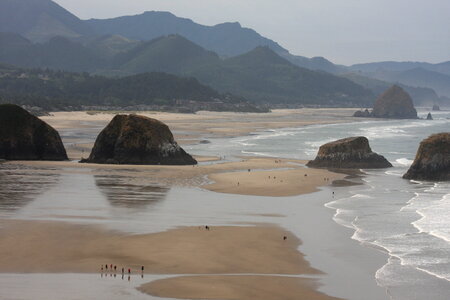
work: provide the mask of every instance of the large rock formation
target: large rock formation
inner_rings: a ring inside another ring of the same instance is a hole
[[[60,137],[57,131],[46,123],[28,112],[19,106],[10,104],[2,104],[0,107],[0,159],[13,160],[67,160],[68,158],[64,147]]]
[[[188,154],[175,142],[172,134],[168,126],[158,120],[136,115],[116,115],[113,119],[103,130],[98,136],[89,158],[81,162],[94,163],[121,164],[147,164],[178,165],[188,165],[197,164],[197,161]]]
[[[308,162],[306,166],[320,168],[346,168],[350,169],[371,168],[387,168],[393,166],[384,157],[373,152],[370,147],[367,138],[363,137],[350,137],[325,144],[320,147],[318,154],[314,160]]]
[[[441,133],[432,135],[421,142],[414,161],[413,163],[403,178],[408,179],[424,180],[443,181],[450,181],[450,133],[446,133]]]
[[[377,100],[374,105],[371,116],[378,118],[384,118],[407,119],[417,119],[417,112],[414,107],[413,102],[409,94],[400,87],[396,85],[394,85],[382,94]]]

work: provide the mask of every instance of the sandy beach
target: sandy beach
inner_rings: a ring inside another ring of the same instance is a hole
[[[64,222],[7,219],[0,222],[0,273],[99,273],[101,264],[112,263],[119,268],[131,268],[133,273],[138,273],[141,265],[145,265],[145,274],[169,274],[177,276],[144,284],[139,290],[152,296],[190,299],[298,299],[299,294],[308,299],[335,299],[317,291],[320,282],[313,277],[323,273],[319,270],[312,268],[298,249],[301,244],[300,238],[280,227],[266,224],[253,224],[243,219],[239,222],[249,226],[211,226],[207,230],[204,223],[189,227],[185,226],[160,232],[144,234],[132,234],[95,225],[70,223],[70,217],[66,217]],[[107,178],[121,178],[125,193],[132,193],[133,187],[147,187],[156,184],[164,189],[172,187],[201,188],[212,193],[272,197],[288,197],[316,192],[321,187],[344,181],[347,175],[331,172],[327,170],[305,168],[305,161],[267,157],[239,157],[230,161],[218,156],[196,156],[200,164],[196,166],[140,166],[81,164],[75,161],[88,155],[97,135],[114,115],[106,113],[62,112],[43,119],[60,131],[71,160],[66,162],[20,161],[4,163],[7,168],[26,168],[28,174],[53,174],[57,176]],[[198,143],[209,138],[246,135],[259,130],[338,122],[345,122],[348,110],[281,110],[268,114],[247,114],[229,113],[201,113],[192,115],[161,113],[144,113],[168,123],[180,144]],[[266,213],[258,216],[265,218],[282,218],[282,215]],[[97,188],[102,189],[102,180],[96,179]],[[196,276],[183,276],[186,274],[199,274]],[[312,278],[298,278],[299,275]],[[104,194],[110,187],[105,186]]]
[[[283,299],[287,300],[302,299],[314,300],[337,299],[316,291],[317,283],[315,280],[293,277],[271,276],[217,276],[189,276],[158,280],[141,286],[138,289],[143,292],[154,296],[184,299],[225,299],[238,300],[245,299],[274,300]]]

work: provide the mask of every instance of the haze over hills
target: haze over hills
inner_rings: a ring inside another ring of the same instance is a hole
[[[104,109],[118,109],[122,107],[128,107],[134,110],[144,109],[193,112],[202,109],[225,111],[239,111],[264,112],[268,109],[258,107],[249,103],[242,98],[229,94],[222,94],[207,86],[201,84],[194,78],[183,78],[164,73],[146,73],[120,78],[109,78],[98,76],[92,76],[86,73],[73,73],[58,71],[35,69],[24,69],[0,64],[0,103],[11,103],[30,106],[35,106],[49,110]]]
[[[438,97],[431,88],[448,97],[448,76],[450,62],[439,64],[391,62],[355,65],[350,67],[336,65],[321,57],[309,58],[292,55],[277,43],[248,28],[244,28],[238,23],[225,23],[212,26],[200,25],[188,19],[180,18],[168,12],[148,12],[134,16],[127,16],[104,20],[95,19],[83,21],[50,0],[0,0],[0,62],[26,67],[55,69],[115,76],[124,76],[146,72],[164,72],[184,76],[192,76],[223,93],[232,92],[257,102],[320,105],[346,105],[369,106],[379,93],[380,87],[393,82],[399,83],[411,93],[416,103],[449,102],[446,98]],[[376,83],[379,78],[384,84]],[[350,75],[349,71],[359,73]]]
[[[34,42],[41,42],[46,41],[53,37],[58,36],[71,37],[73,38],[91,34],[93,32],[87,24],[54,2],[49,0],[0,0],[0,32],[10,32],[19,34]]]

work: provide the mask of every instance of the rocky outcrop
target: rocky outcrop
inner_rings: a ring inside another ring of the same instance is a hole
[[[426,116],[426,120],[433,120],[433,118],[431,114],[432,113],[428,113],[427,118]]]
[[[435,104],[434,106],[433,104],[432,110],[435,111],[440,111],[440,107],[439,106]]]
[[[411,119],[417,119],[417,112],[414,107],[413,102],[409,94],[400,87],[396,85],[394,85],[382,94],[377,100],[374,105],[372,113],[372,117],[379,118]]]
[[[103,130],[97,138],[89,158],[81,161],[88,163],[115,164],[147,164],[154,165],[158,164],[165,165],[190,165],[197,164],[197,161],[188,154],[176,143],[168,126],[158,120],[142,116],[134,115],[116,115],[113,119]]]
[[[356,111],[353,116],[356,117],[363,117],[367,118],[371,117],[371,114],[368,109],[363,110],[365,111]]]
[[[407,179],[441,181],[450,181],[450,133],[441,133],[432,135],[421,142],[414,161],[413,163],[403,178]]]
[[[404,119],[416,119],[418,118],[416,109],[414,107],[413,102],[409,94],[400,87],[396,85],[394,85],[383,93],[376,101],[373,108],[372,112],[370,112],[366,109],[365,111],[358,111],[354,113],[353,117],[366,117],[381,118]]]
[[[0,107],[0,159],[13,160],[50,160],[54,161],[67,160],[68,158],[61,139],[57,131],[45,122],[34,116],[19,106],[10,104],[2,104]]]
[[[367,138],[363,137],[350,137],[325,144],[320,147],[318,154],[314,160],[308,162],[306,166],[320,168],[345,168],[349,169],[372,168],[387,168],[393,166],[384,157],[373,152],[370,147]]]

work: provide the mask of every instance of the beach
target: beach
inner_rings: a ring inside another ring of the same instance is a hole
[[[353,228],[336,225],[334,210],[324,207],[338,199],[349,197],[351,190],[364,188],[364,173],[335,173],[327,170],[306,168],[304,164],[313,154],[296,150],[295,130],[309,130],[344,126],[355,127],[347,116],[349,110],[323,110],[277,111],[273,114],[203,113],[192,115],[150,113],[145,114],[166,121],[179,143],[199,161],[198,166],[142,166],[79,164],[77,160],[88,155],[97,135],[114,115],[101,113],[55,113],[54,117],[45,117],[46,121],[60,131],[71,160],[64,162],[5,162],[0,168],[0,188],[3,201],[0,210],[0,281],[9,284],[0,293],[3,298],[27,299],[26,295],[35,292],[36,299],[46,299],[49,295],[36,287],[46,285],[41,274],[57,275],[62,289],[52,291],[52,298],[58,298],[65,289],[64,277],[98,298],[90,285],[97,285],[103,290],[101,298],[119,299],[123,293],[139,298],[158,299],[162,297],[182,299],[295,299],[299,295],[312,299],[387,299],[386,290],[378,285],[374,275],[386,262],[388,253],[376,247],[363,247],[353,237]],[[127,288],[114,278],[101,273],[101,266],[108,263],[131,269],[131,283]],[[286,149],[287,155],[278,155],[278,150],[269,155],[256,155],[268,136],[267,142],[281,137],[284,141],[267,144],[276,149]],[[15,279],[31,282],[22,293],[13,288]],[[145,278],[139,277],[141,265],[145,265]]]

